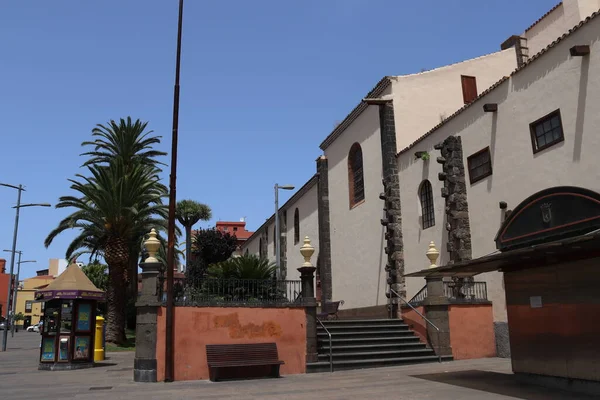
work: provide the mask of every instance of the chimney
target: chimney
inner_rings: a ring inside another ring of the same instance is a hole
[[[0,258],[0,274],[5,274],[6,266],[6,260]]]

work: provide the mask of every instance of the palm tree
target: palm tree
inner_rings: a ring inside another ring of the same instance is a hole
[[[74,252],[81,249],[93,253],[101,253],[108,265],[110,282],[107,293],[107,341],[117,343],[125,342],[125,329],[126,279],[130,262],[132,243],[137,243],[142,232],[148,232],[150,227],[163,227],[167,218],[167,208],[162,202],[167,192],[159,185],[156,169],[148,165],[138,164],[127,166],[118,158],[107,165],[88,165],[87,169],[91,176],[75,175],[80,180],[70,179],[72,189],[79,193],[79,197],[65,196],[60,198],[57,208],[75,208],[74,212],[62,220],[44,241],[47,248],[56,236],[69,229],[79,229],[80,232],[67,249],[66,259],[70,259]]]
[[[94,150],[81,154],[90,157],[83,165],[84,166],[95,164],[108,164],[117,159],[121,159],[128,169],[134,164],[138,163],[144,165],[156,167],[163,164],[155,158],[168,155],[166,153],[153,149],[154,145],[160,144],[160,136],[148,136],[154,131],[145,131],[148,122],[141,122],[139,119],[132,123],[131,116],[126,119],[121,118],[118,124],[112,119],[107,126],[99,124],[92,131],[92,136],[96,137],[96,140],[83,142],[81,146],[92,146]]]
[[[275,275],[276,267],[275,263],[271,262],[267,259],[258,257],[255,255],[244,255],[237,257],[231,258],[225,261],[210,266],[208,272],[209,276],[213,278],[224,279],[266,280],[272,279]]]
[[[191,200],[182,200],[177,203],[176,210],[176,217],[180,224],[185,227],[186,241],[186,251],[185,255],[186,265],[186,270],[189,266],[191,256],[192,240],[192,236],[191,231],[193,226],[200,220],[207,221],[211,219],[212,215],[211,209],[208,205]]]
[[[125,171],[129,172],[134,165],[139,164],[153,168],[156,174],[162,172],[158,165],[165,165],[158,161],[158,157],[167,155],[167,153],[156,150],[152,147],[159,144],[161,136],[151,136],[152,130],[146,131],[148,123],[137,120],[133,123],[131,117],[121,118],[118,123],[111,119],[107,125],[99,124],[92,130],[92,136],[97,138],[93,141],[84,141],[81,146],[90,146],[94,149],[81,155],[90,157],[82,166],[98,164],[107,165],[115,160],[119,160],[125,165]],[[133,239],[132,244],[130,261],[125,276],[129,289],[129,295],[135,299],[137,292],[137,281],[138,261],[141,247]],[[149,230],[140,231],[136,238],[141,242]],[[164,185],[157,183],[166,194],[168,190]]]

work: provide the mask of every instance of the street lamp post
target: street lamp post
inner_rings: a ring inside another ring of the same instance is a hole
[[[14,290],[13,288],[12,309],[13,319],[16,314],[16,308],[18,292],[18,287],[20,276],[20,268],[21,264],[28,263],[34,263],[38,261],[32,260],[27,260],[21,261],[22,251],[16,251],[19,255],[17,263],[17,271],[15,283],[13,284]],[[15,325],[14,322],[11,326],[11,337],[14,337]],[[10,250],[3,250],[6,252],[13,252]]]
[[[278,197],[279,189],[284,190],[293,190],[295,187],[291,185],[281,185],[275,184],[274,188],[275,194],[275,237],[276,259],[276,269],[277,279],[280,280],[282,275],[281,271],[280,240],[280,233],[279,210],[279,204]]]
[[[12,282],[14,270],[16,247],[18,232],[18,228],[20,208],[25,207],[39,206],[46,207],[50,207],[51,205],[47,203],[43,203],[21,204],[21,195],[24,190],[25,192],[23,185],[19,184],[18,186],[2,183],[0,185],[18,190],[17,205],[12,208],[16,209],[15,223],[13,237],[11,260],[9,279]],[[12,290],[8,290],[7,303],[7,310],[6,314],[8,323],[13,322],[9,318],[10,309],[13,292]],[[3,336],[2,351],[6,351],[8,335],[8,329],[3,329]]]
[[[179,0],[179,5],[176,58],[173,106],[172,136],[171,153],[171,169],[169,191],[168,226],[167,239],[167,269],[166,273],[167,283],[166,325],[165,340],[165,382],[173,382],[174,378],[174,330],[173,326],[174,318],[174,270],[175,248],[175,223],[176,201],[176,183],[178,139],[178,129],[180,94],[180,77],[181,55],[183,12],[184,0]]]

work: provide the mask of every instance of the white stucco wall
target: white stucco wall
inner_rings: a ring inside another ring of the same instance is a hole
[[[547,46],[574,26],[600,8],[600,0],[563,0],[562,4],[558,5],[555,9],[521,35],[527,39],[527,45],[530,57],[534,55]]]
[[[369,106],[324,152],[328,159],[329,175],[329,190],[333,300],[345,300],[344,308],[352,308],[386,304],[385,290],[386,286],[384,269],[387,255],[383,252],[383,237],[384,231],[379,221],[382,215],[383,202],[378,197],[382,189],[382,171],[380,131],[378,106]],[[350,148],[357,141],[362,148],[365,201],[351,209],[349,204],[348,171],[348,156]],[[391,93],[389,87],[383,95]]]
[[[248,254],[253,254],[257,256],[259,255],[259,242],[260,236],[257,231],[255,235],[248,239],[242,246],[242,254],[245,254],[247,249],[248,250]]]
[[[442,167],[434,161],[427,163],[414,159],[414,151],[430,151],[432,161],[440,154],[432,147],[451,135],[461,135],[465,168],[468,156],[488,146],[491,152],[493,175],[471,185],[467,174],[467,188],[473,251],[473,257],[480,257],[496,251],[494,239],[503,217],[498,203],[506,200],[509,209],[513,209],[529,196],[545,188],[564,185],[580,186],[600,192],[600,172],[597,155],[600,151],[600,137],[596,134],[600,126],[600,115],[597,111],[597,105],[600,100],[600,16],[577,31],[437,130],[431,135],[398,158],[402,185],[403,228],[406,267],[409,272],[422,268],[427,263],[423,256],[429,240],[433,240],[442,252],[442,264],[447,256],[445,252],[443,200],[440,195],[441,182],[436,178]],[[560,108],[565,141],[533,155],[529,124]],[[415,192],[424,177],[428,177],[433,186],[436,211],[436,226],[423,231],[418,226],[404,222],[417,220],[418,204]],[[488,284],[488,295],[494,303],[494,318],[498,321],[506,321],[503,282],[499,273],[479,275],[475,280],[486,280]],[[569,47],[590,43],[591,55],[584,57],[569,57]],[[483,113],[483,103],[498,103],[498,113]],[[409,283],[416,280],[412,290],[425,284],[422,278],[408,278]]]
[[[299,251],[305,236],[309,236],[311,241],[311,245],[315,248],[315,252],[312,258],[313,265],[316,265],[319,247],[318,226],[318,217],[317,186],[316,181],[303,195],[286,204],[280,208],[281,217],[283,221],[283,214],[287,212],[287,229],[281,232],[286,235],[287,241],[286,253],[287,261],[287,280],[300,280],[300,275],[297,269],[302,265],[303,261]],[[248,253],[259,256],[259,246],[261,234],[266,228],[268,230],[267,257],[270,261],[274,263],[276,259],[274,249],[274,221],[260,227],[254,236],[245,242],[242,248],[242,255],[248,248]],[[297,207],[299,211],[300,243],[294,244],[294,212]]]
[[[498,52],[416,74],[401,76],[393,78],[393,93],[397,141],[397,148],[401,149],[407,146],[429,129],[440,123],[442,118],[449,116],[464,105],[461,79],[461,75],[475,76],[478,93],[482,92],[500,79],[514,70],[517,65],[515,49],[510,48],[503,51]]]
[[[287,280],[300,280],[300,274],[296,269],[302,266],[304,261],[300,253],[300,248],[303,244],[304,237],[307,236],[311,239],[311,245],[315,248],[315,252],[311,259],[312,263],[316,266],[319,246],[318,225],[317,184],[314,184],[303,196],[287,206],[287,229],[286,233],[287,243],[286,253],[287,263]],[[299,230],[300,240],[296,245],[294,242],[294,212],[297,207],[299,211]]]

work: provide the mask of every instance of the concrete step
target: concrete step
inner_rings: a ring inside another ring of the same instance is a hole
[[[398,341],[400,342],[388,343],[377,343],[373,344],[369,342],[358,344],[338,344],[334,343],[332,350],[334,354],[364,352],[374,351],[372,352],[383,351],[395,351],[411,349],[426,349],[427,345],[418,341]],[[326,342],[319,342],[320,346],[318,348],[319,354],[329,354],[329,344],[327,340]]]
[[[332,342],[333,346],[342,345],[387,344],[414,343],[420,343],[419,337],[412,335],[405,335],[399,336],[399,335],[379,337],[342,337],[338,335],[334,337],[332,334]],[[318,335],[317,339],[318,343],[318,346],[329,346],[329,341],[328,336]]]
[[[405,357],[430,356],[435,354],[433,350],[424,346],[423,348],[381,351],[365,351],[341,353],[332,353],[332,355],[334,362],[347,360],[350,361],[355,360],[357,361],[375,359],[383,359],[392,358],[397,359]],[[318,361],[329,361],[329,353],[324,351],[323,353],[319,352],[318,357]]]
[[[370,338],[397,337],[401,337],[414,336],[414,332],[410,330],[405,330],[397,329],[393,330],[387,329],[383,330],[375,329],[370,329],[354,330],[348,329],[340,331],[331,332],[332,338]],[[328,338],[328,334],[324,331],[317,331],[317,339]]]
[[[365,322],[353,324],[329,324],[324,326],[332,333],[337,332],[345,330],[397,330],[395,329],[404,330],[408,330],[410,329],[408,325],[404,323],[384,324],[369,324]],[[322,326],[318,325],[316,329],[320,332],[325,332],[325,330]]]
[[[397,325],[406,325],[404,321],[400,319],[371,319],[373,320],[365,319],[350,319],[348,320],[322,320],[322,322],[329,330],[329,327],[343,326],[366,325],[394,326]],[[316,324],[319,326],[321,324]]]
[[[438,362],[438,357],[434,355],[428,356],[403,357],[393,358],[385,358],[362,360],[354,360],[334,361],[333,366],[334,371],[369,368],[384,367],[402,365],[406,365],[423,363]],[[306,363],[306,373],[327,372],[331,371],[329,361],[321,361],[313,363]],[[452,361],[452,356],[444,356],[440,359],[443,361]]]

